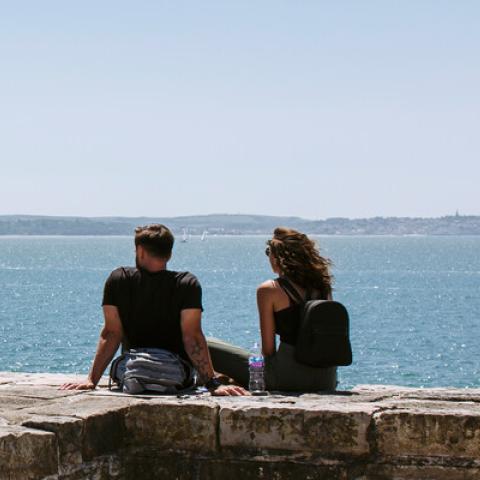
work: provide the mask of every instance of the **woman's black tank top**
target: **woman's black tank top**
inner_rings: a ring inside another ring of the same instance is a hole
[[[280,286],[288,296],[290,305],[287,308],[274,312],[275,328],[275,333],[279,335],[281,342],[294,346],[297,340],[300,321],[300,317],[302,305],[295,303],[287,292]],[[327,299],[327,294],[322,293],[315,297],[321,299]]]

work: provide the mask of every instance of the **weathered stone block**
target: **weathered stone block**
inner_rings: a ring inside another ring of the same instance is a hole
[[[20,398],[36,400],[37,402],[41,400],[47,400],[57,398],[61,398],[81,395],[86,393],[79,391],[73,391],[61,390],[58,388],[47,388],[44,386],[39,385],[17,384],[0,384],[0,397]]]
[[[5,411],[9,413],[17,409],[22,409],[31,406],[37,405],[39,402],[39,399],[11,396],[2,396],[0,393],[0,416],[1,412]]]
[[[1,371],[0,374],[0,384],[5,383],[10,383],[16,385],[30,385],[51,386],[59,386],[65,383],[85,380],[85,375],[62,374],[54,373],[40,373],[6,372]],[[105,384],[105,380],[103,378],[100,384]]]
[[[152,447],[149,448],[142,447],[129,450],[130,454],[125,465],[125,479],[130,479],[141,480],[146,479],[150,480],[159,479],[191,480],[210,479],[215,477],[199,477],[200,466],[205,460],[194,454],[190,455],[184,453],[180,454],[173,452],[160,452],[156,449]]]
[[[151,480],[156,477],[150,475],[150,477],[142,477],[134,474],[127,476],[124,469],[125,455],[113,455],[109,456],[98,457],[89,462],[85,462],[80,465],[66,465],[60,472],[58,480],[128,480],[132,479],[141,480],[144,478]],[[57,480],[56,478],[51,480]],[[49,480],[51,479],[42,479]]]
[[[381,455],[394,456],[409,456],[463,458],[478,458],[480,453],[480,410],[477,404],[471,403],[455,404],[449,403],[412,401],[407,403],[398,402],[397,409],[388,410],[374,415],[378,451]]]
[[[437,465],[426,465],[428,466],[417,465],[413,466],[409,465],[382,465],[374,464],[367,467],[365,476],[361,476],[361,480],[478,480],[480,477],[480,468],[465,468]]]
[[[107,455],[114,452],[123,447],[125,438],[124,417],[128,407],[135,399],[98,397],[85,394],[59,399],[52,399],[48,404],[42,404],[36,408],[26,408],[21,411],[22,419],[21,424],[56,433],[59,442],[60,460],[63,466],[68,461],[82,462],[90,460],[98,456]]]
[[[47,432],[38,431],[17,426],[0,426],[0,480],[34,480],[56,474],[58,461],[56,440],[54,434]]]
[[[398,400],[407,399],[429,400],[436,401],[464,402],[471,401],[480,402],[480,388],[419,388],[388,385],[359,385],[352,389],[351,393],[360,395],[360,397],[376,396],[378,399],[385,398],[389,398]]]
[[[89,460],[102,455],[113,453],[117,451],[125,445],[125,426],[124,422],[125,410],[122,409],[100,414],[88,416],[84,421],[83,432],[82,454],[83,460]]]
[[[318,406],[285,406],[265,403],[261,405],[250,404],[222,406],[220,413],[220,446],[225,447],[241,447],[249,449],[264,449],[318,452],[330,456],[338,454],[359,455],[369,454],[369,444],[367,438],[367,432],[372,415],[375,410],[373,406],[358,403],[333,405],[329,404]]]
[[[199,456],[194,453],[179,454],[154,451],[142,448],[141,450],[133,451],[127,462],[126,469],[126,479],[147,480],[170,478],[177,480],[202,480],[213,479],[244,480],[296,480],[300,479],[311,480],[345,480],[350,479],[346,466],[339,462],[331,462],[325,465],[280,461],[276,458],[260,459],[239,459]]]
[[[200,452],[216,451],[217,447],[218,408],[214,403],[202,401],[183,402],[179,399],[175,402],[159,399],[144,402],[130,406],[125,417],[126,433],[131,445],[155,446],[158,450],[166,449],[187,450],[194,450]]]
[[[35,429],[54,433],[57,439],[60,465],[65,465],[74,466],[83,463],[82,453],[83,433],[83,420],[73,417],[51,416],[32,415],[29,419],[24,421],[21,425]]]
[[[344,466],[338,465],[324,465],[306,464],[291,462],[259,461],[237,461],[217,460],[215,461],[203,462],[200,466],[200,470],[198,479],[219,479],[224,478],[230,480],[306,480],[345,480],[349,479],[347,470]]]

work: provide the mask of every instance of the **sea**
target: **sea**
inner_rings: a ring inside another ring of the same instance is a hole
[[[351,366],[339,368],[339,388],[348,389],[360,384],[390,384],[419,387],[480,387],[480,237],[468,236],[314,236],[322,254],[333,260],[334,298],[342,302],[349,311],[354,362]],[[103,321],[101,303],[104,281],[115,267],[134,264],[134,246],[132,237],[0,237],[0,371],[87,373],[92,361]],[[267,236],[208,236],[204,240],[193,235],[185,242],[177,241],[169,269],[194,272],[202,284],[204,305],[203,332],[249,349],[260,338],[256,305],[256,287],[265,280],[274,277],[264,252]]]

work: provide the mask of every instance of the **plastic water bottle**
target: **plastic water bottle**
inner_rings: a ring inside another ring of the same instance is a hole
[[[264,358],[259,347],[257,343],[255,343],[250,353],[249,358],[249,391],[254,395],[265,395],[266,393],[265,389],[264,368]]]

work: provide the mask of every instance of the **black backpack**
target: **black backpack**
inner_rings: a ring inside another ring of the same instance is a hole
[[[300,363],[314,367],[347,366],[352,364],[352,353],[349,335],[349,316],[347,310],[341,303],[331,300],[319,300],[311,299],[311,293],[307,290],[306,300],[302,298],[300,294],[287,278],[281,277],[278,282],[285,292],[293,302],[300,305],[300,322],[295,349],[295,359]]]

